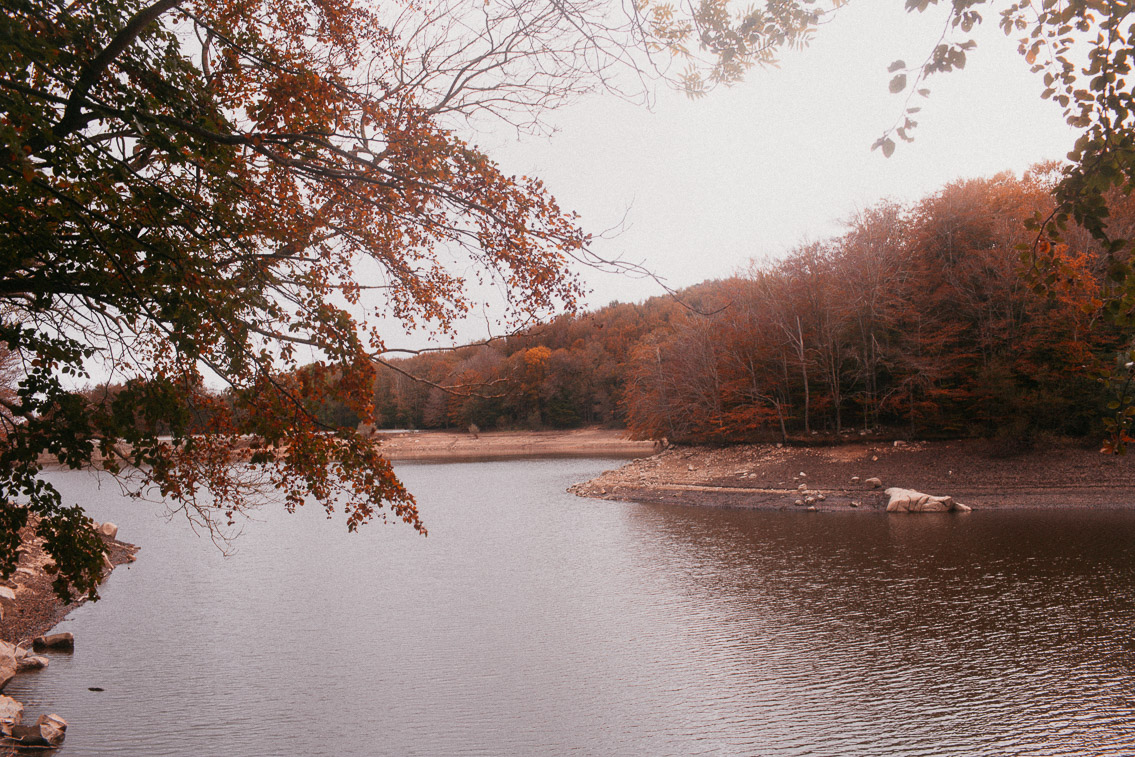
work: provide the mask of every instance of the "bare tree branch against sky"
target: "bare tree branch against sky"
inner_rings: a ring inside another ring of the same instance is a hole
[[[784,52],[779,68],[752,69],[744,82],[694,101],[677,91],[660,91],[652,111],[611,96],[593,96],[547,115],[556,132],[549,137],[517,137],[514,129],[473,136],[510,172],[540,176],[563,206],[578,211],[593,234],[626,222],[626,229],[594,244],[599,254],[645,264],[676,288],[733,273],[754,257],[778,257],[798,241],[838,232],[842,220],[882,198],[911,201],[955,179],[990,175],[1007,169],[1019,173],[1035,162],[1064,158],[1076,138],[1057,105],[1040,98],[1043,83],[992,20],[973,30],[978,43],[963,71],[932,78],[912,145],[902,145],[888,161],[870,145],[902,113],[905,96],[889,93],[887,66],[898,57],[912,62],[926,56],[941,36],[944,14],[909,14],[900,3],[856,2],[842,7],[831,22],[821,26],[808,49]],[[590,306],[645,298],[661,293],[656,282],[586,271]],[[486,333],[483,318],[471,319],[461,333],[477,339]]]

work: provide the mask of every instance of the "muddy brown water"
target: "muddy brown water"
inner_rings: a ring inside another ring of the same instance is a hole
[[[314,509],[260,513],[227,559],[180,521],[161,518],[161,508],[124,500],[115,486],[77,473],[51,473],[70,500],[83,500],[97,517],[120,523],[120,536],[141,546],[137,563],[114,571],[99,603],[83,606],[58,628],[77,635],[74,655],[53,655],[49,669],[17,678],[7,692],[26,702],[29,713],[58,711],[71,723],[61,757],[92,755],[1039,755],[1135,754],[1135,518],[1131,511],[1017,512],[914,516],[861,513],[744,512],[586,500],[564,493],[565,488],[618,463],[599,460],[542,460],[487,463],[399,465],[398,471],[418,497],[431,534],[422,539],[402,525],[370,526],[355,536]]]

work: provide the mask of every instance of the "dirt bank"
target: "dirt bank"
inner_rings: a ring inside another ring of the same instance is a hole
[[[748,445],[725,448],[673,448],[652,457],[639,459],[572,488],[578,495],[628,501],[665,502],[704,506],[765,509],[794,509],[803,498],[799,488],[803,484],[817,509],[883,509],[886,503],[881,489],[894,486],[914,489],[936,495],[948,495],[977,509],[1040,508],[1135,508],[1135,455],[1117,457],[1082,448],[1061,447],[1005,457],[992,455],[987,442],[974,440],[943,442],[917,442],[896,447],[888,443],[857,443],[840,446],[807,448]],[[881,479],[883,486],[876,490],[862,482],[873,477]]]
[[[52,589],[53,576],[46,569],[50,562],[39,540],[33,538],[31,526],[22,530],[23,544],[18,568],[9,580],[0,583],[14,590],[16,597],[14,602],[5,601],[0,605],[3,615],[0,619],[0,639],[15,644],[26,642],[45,633],[57,624],[70,612],[83,602],[77,601],[65,604],[57,598]],[[107,555],[114,566],[134,561],[137,547],[117,540],[104,538]]]
[[[623,431],[606,429],[588,428],[562,431],[533,432],[523,431],[467,433],[460,432],[419,431],[399,433],[379,433],[375,438],[380,442],[382,454],[392,461],[463,461],[492,460],[537,457],[612,457],[633,458],[652,454],[658,449],[654,442],[629,440]]]

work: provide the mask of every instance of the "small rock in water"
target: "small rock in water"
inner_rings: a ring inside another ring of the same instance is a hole
[[[807,509],[809,511],[816,511],[816,507],[814,505],[810,505]]]
[[[49,662],[48,658],[42,656],[27,655],[17,659],[17,672],[25,672],[31,670],[39,670],[47,667]]]
[[[73,634],[68,632],[37,637],[33,641],[33,649],[36,651],[42,651],[46,649],[69,650],[74,650],[74,639]]]
[[[852,484],[856,484],[860,483],[860,479],[861,480],[859,476],[852,476],[850,480]]]
[[[879,478],[873,477],[874,478],[869,478],[864,482],[866,485],[876,489],[880,488],[882,486],[882,482]]]

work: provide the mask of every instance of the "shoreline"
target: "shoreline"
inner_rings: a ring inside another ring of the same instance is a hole
[[[614,429],[585,428],[559,431],[495,431],[474,433],[450,431],[434,431],[376,432],[373,437],[378,444],[380,453],[392,462],[469,462],[537,458],[568,457],[605,457],[631,459],[655,454],[662,446],[652,441],[635,441],[628,438],[625,431]]]
[[[53,591],[54,563],[43,549],[43,539],[34,534],[34,525],[30,524],[20,530],[21,544],[17,568],[9,578],[0,583],[0,667],[3,671],[2,691],[13,676],[35,672],[51,666],[51,658],[43,655],[45,651],[55,650],[70,653],[74,648],[74,639],[70,633],[47,636],[49,632],[73,610],[86,602],[85,595],[65,604]],[[0,737],[0,755],[23,754],[27,748],[37,752],[62,746],[68,722],[56,714],[41,714],[32,726],[27,724],[24,704],[6,695],[0,695],[0,705],[3,733]],[[134,561],[138,547],[117,540],[117,527],[108,523],[98,527],[104,547],[104,569],[100,586],[117,566]],[[34,647],[35,657],[29,652]]]
[[[1088,449],[1065,446],[1035,450],[1011,456],[994,455],[988,442],[979,439],[942,442],[857,442],[828,447],[786,447],[767,444],[724,447],[673,447],[653,456],[638,459],[568,489],[579,496],[612,500],[740,509],[777,510],[882,511],[886,509],[888,487],[912,489],[934,495],[946,495],[977,510],[1044,509],[1135,509],[1135,457],[1113,457]],[[864,483],[872,477],[882,480],[877,489]],[[815,501],[804,503],[805,494]]]
[[[18,568],[8,580],[0,581],[0,585],[11,589],[15,594],[15,601],[0,601],[0,640],[16,645],[28,645],[34,638],[45,634],[61,622],[73,610],[86,603],[86,597],[77,598],[66,604],[56,596],[52,587],[52,576],[46,569],[51,560],[42,549],[42,541],[33,537],[31,525],[21,531],[23,541]],[[105,582],[113,570],[121,565],[134,562],[139,547],[113,538],[102,536],[110,566],[99,583]]]

